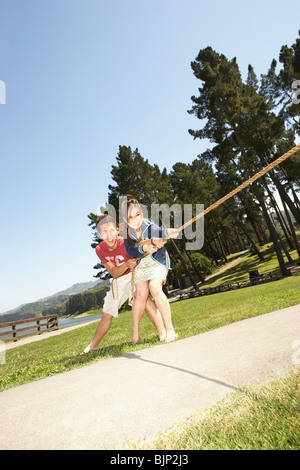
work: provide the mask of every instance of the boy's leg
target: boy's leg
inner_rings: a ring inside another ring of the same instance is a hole
[[[107,293],[104,299],[103,312],[111,312],[109,313],[103,313],[102,317],[98,325],[97,329],[93,338],[89,346],[85,349],[83,353],[86,353],[92,350],[97,349],[99,343],[103,337],[110,329],[113,317],[118,317],[118,312],[123,303],[128,299],[129,295],[129,291],[131,283],[131,273],[120,277],[111,281],[111,288]]]
[[[99,343],[103,337],[109,330],[111,326],[113,316],[109,314],[103,313],[102,317],[98,325],[94,336],[90,344],[90,349],[92,350],[97,348],[99,344]]]
[[[99,344],[99,343],[103,337],[109,330],[111,326],[113,316],[109,314],[103,313],[100,321],[97,327],[96,331],[92,340],[90,344],[84,351],[84,353],[86,353],[93,350],[96,350]]]

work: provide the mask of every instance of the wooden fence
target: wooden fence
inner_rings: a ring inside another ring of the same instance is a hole
[[[57,315],[47,315],[49,316],[44,316],[9,322],[4,323],[0,323],[0,339],[4,336],[6,337],[2,340],[5,342],[17,341],[20,339],[30,336],[40,334],[51,331],[58,330],[59,328]],[[28,331],[29,330],[38,330],[36,331],[32,331],[29,333],[19,335],[20,332]],[[34,324],[29,326],[18,328],[21,326],[29,323],[33,323]],[[2,331],[3,328],[9,328],[8,330]],[[7,336],[13,336],[8,338]]]

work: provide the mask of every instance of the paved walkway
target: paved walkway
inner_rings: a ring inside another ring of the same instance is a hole
[[[0,449],[120,449],[122,443],[140,438],[150,439],[160,432],[164,432],[172,425],[199,409],[210,405],[240,387],[276,379],[295,367],[293,343],[300,340],[300,303],[299,305],[235,323],[189,338],[124,355],[8,390],[0,393],[1,420],[0,425]]]

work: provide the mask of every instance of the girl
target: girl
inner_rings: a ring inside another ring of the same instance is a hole
[[[169,269],[171,269],[169,256],[164,246],[165,242],[164,238],[176,237],[176,231],[173,229],[163,229],[154,224],[153,221],[143,218],[142,211],[138,201],[133,196],[127,196],[127,200],[122,204],[123,229],[123,236],[125,240],[125,246],[127,253],[135,257],[134,251],[141,242],[145,248],[146,239],[149,244],[157,249],[150,254],[143,256],[135,268],[134,273],[134,278],[135,296],[132,308],[133,322],[133,326],[132,341],[136,343],[139,339],[139,323],[145,308],[145,305],[150,292],[157,307],[164,321],[166,333],[166,342],[174,341],[177,336],[172,325],[171,312],[170,306],[167,298],[163,291],[162,287],[165,282]]]
[[[118,312],[120,308],[128,299],[131,304],[131,279],[132,275],[130,271],[136,265],[136,261],[127,253],[124,244],[124,240],[118,236],[118,230],[115,219],[108,215],[98,217],[96,227],[99,237],[103,240],[96,248],[96,252],[102,263],[106,269],[112,276],[111,283],[111,287],[104,300],[102,316],[92,340],[82,354],[97,349],[99,343],[103,337],[109,330],[111,326],[113,317],[118,317]],[[151,299],[146,299],[145,309],[148,316],[157,329],[160,340],[164,339],[165,335],[165,331],[161,317],[154,303]],[[132,250],[135,257],[143,256],[146,253],[153,253],[157,248],[149,246],[140,246]]]

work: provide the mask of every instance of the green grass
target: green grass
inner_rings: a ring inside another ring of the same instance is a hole
[[[126,445],[126,449],[177,450],[290,450],[299,450],[300,436],[300,373],[299,369],[281,379],[257,386],[246,387],[230,394],[222,400],[210,407],[202,410],[173,427],[167,434],[160,435],[154,440],[150,442],[137,441]]]
[[[259,250],[264,255],[264,260],[262,261],[257,257],[259,256],[250,253],[246,254],[239,263],[226,270],[226,271],[219,274],[216,272],[211,279],[208,280],[203,286],[215,287],[221,284],[225,284],[235,282],[249,281],[249,272],[258,268],[259,274],[270,273],[274,274],[276,273],[280,273],[280,269],[278,265],[278,261],[276,256],[274,256],[274,249],[272,244],[267,244]],[[237,253],[228,257],[228,262],[224,265],[219,266],[218,270],[239,258],[241,255]],[[294,261],[298,258],[296,250],[288,252]],[[286,257],[284,256],[285,261],[289,267]]]
[[[131,344],[131,330],[132,324],[131,311],[121,312],[118,319],[114,319],[110,331],[103,339],[98,350],[84,356],[79,355],[90,342],[96,328],[97,322],[61,334],[57,336],[46,338],[41,341],[15,347],[6,351],[5,364],[0,364],[0,391],[49,376],[60,373],[123,354],[132,351],[160,344],[154,327],[144,314],[140,326],[140,333],[141,341],[136,345]],[[222,326],[230,323],[266,313],[300,303],[300,271],[296,271],[294,275],[274,282],[226,292],[171,303],[172,317],[173,323],[180,338],[196,335]],[[263,249],[265,257],[264,265],[256,256],[247,255],[241,259],[238,264],[211,279],[208,283],[215,285],[229,282],[233,280],[249,279],[248,270],[259,268],[260,273],[278,270],[277,261],[270,246],[266,245]],[[237,253],[231,257],[230,261],[238,257]],[[291,254],[296,260],[296,252]]]
[[[136,345],[131,344],[131,311],[126,311],[121,313],[118,319],[114,319],[110,331],[103,339],[98,350],[87,355],[80,356],[81,352],[90,341],[95,331],[97,322],[65,333],[11,349],[6,351],[6,363],[0,366],[0,391],[22,384],[76,368],[128,352],[160,344],[154,327],[144,315],[141,321],[140,330],[141,341]],[[300,303],[300,276],[293,276],[275,282],[227,292],[175,302],[171,304],[173,323],[180,338],[191,336],[234,322]]]
[[[266,284],[200,297],[177,302],[172,307],[172,317],[176,326],[182,336],[190,336],[222,326],[226,324],[266,313],[300,303],[300,276],[295,276]],[[184,322],[182,317],[187,318]]]

